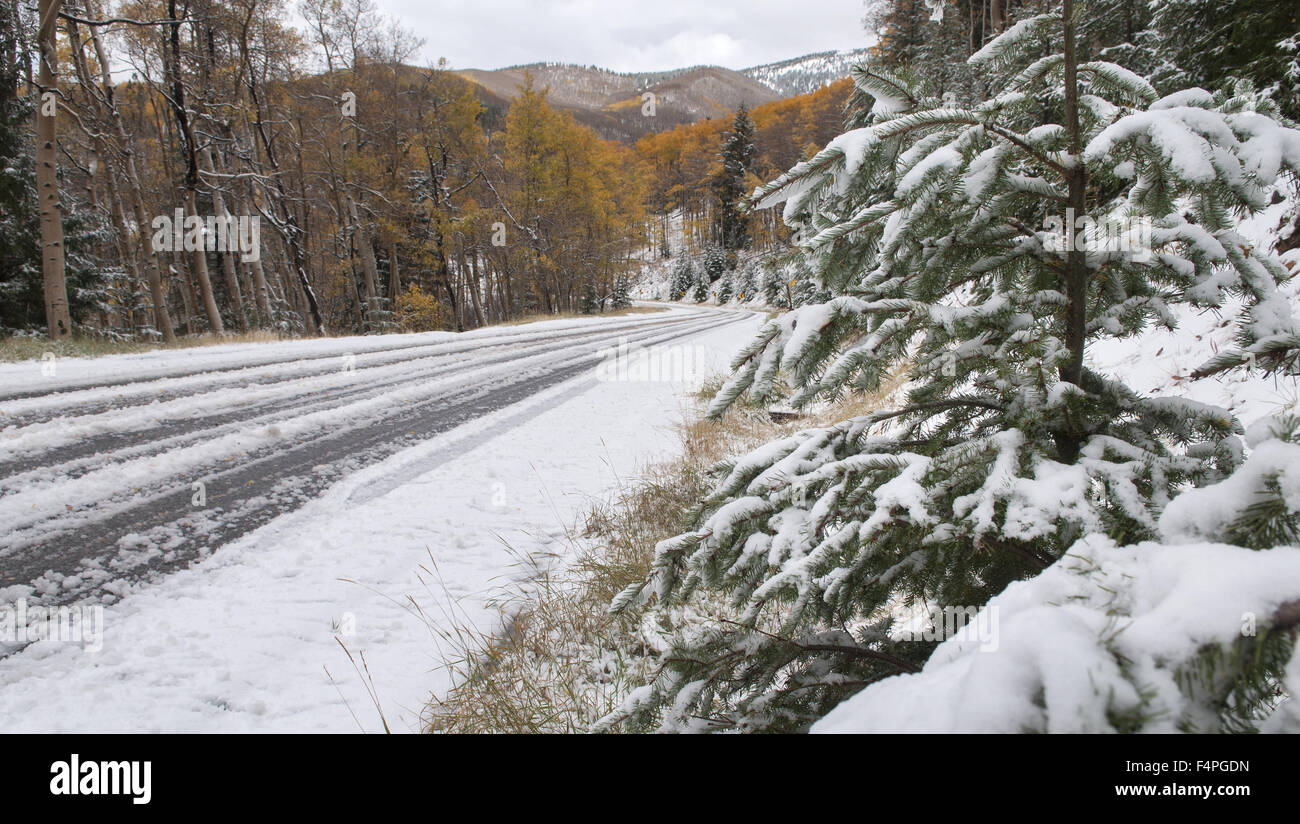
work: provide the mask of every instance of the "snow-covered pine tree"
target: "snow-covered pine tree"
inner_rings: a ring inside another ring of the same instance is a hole
[[[794,307],[826,302],[832,295],[828,290],[820,286],[806,258],[801,256],[794,260],[789,271],[791,302]]]
[[[697,303],[701,303],[708,300],[710,293],[710,282],[707,276],[703,272],[699,272],[693,288],[692,299]]]
[[[371,300],[362,300],[365,323],[368,334],[387,334],[399,331],[399,326],[389,298],[385,296],[380,295]]]
[[[734,292],[733,278],[731,274],[725,274],[718,282],[716,292],[717,299],[719,304],[724,304],[730,302]]]
[[[630,286],[627,275],[618,275],[615,279],[611,299],[611,309],[616,310],[627,308],[631,305]]]
[[[677,260],[672,270],[670,284],[671,300],[681,300],[692,290],[698,277],[695,265],[690,257],[686,255],[680,255]]]
[[[1133,335],[1151,323],[1173,324],[1175,304],[1214,310],[1240,298],[1240,350],[1210,358],[1203,374],[1253,360],[1265,368],[1294,370],[1300,338],[1290,307],[1275,288],[1286,272],[1266,250],[1256,249],[1234,229],[1234,216],[1261,209],[1278,177],[1300,171],[1300,132],[1279,121],[1270,103],[1246,93],[1218,96],[1193,88],[1159,99],[1146,81],[1116,64],[1077,60],[1072,1],[1056,12],[1021,20],[970,58],[1000,92],[968,109],[950,106],[884,71],[854,70],[860,108],[845,135],[754,194],[759,207],[785,202],[785,222],[805,232],[820,282],[837,296],[776,317],[733,361],[734,373],[713,401],[709,414],[721,415],[746,392],[753,403],[768,402],[785,373],[797,406],[880,390],[886,377],[904,371],[909,382],[899,405],[778,440],[719,468],[719,483],[700,508],[697,529],[660,543],[649,579],[617,597],[614,612],[654,597],[665,649],[653,680],[601,723],[668,729],[803,729],[862,686],[921,667],[934,645],[890,638],[891,610],[918,603],[978,607],[1013,581],[1041,573],[1085,535],[1131,544],[1155,537],[1159,512],[1183,488],[1215,483],[1240,466],[1239,423],[1224,409],[1171,398],[1141,396],[1112,376],[1087,368],[1090,343]],[[1072,226],[1054,228],[1066,214],[1104,227],[1109,220],[1150,221],[1149,249],[1083,241]]]
[[[1189,80],[1196,84],[1211,85],[1242,77],[1249,80],[1262,89],[1269,89],[1284,114],[1293,118],[1300,117],[1300,73],[1293,72],[1296,44],[1300,37],[1300,23],[1294,5],[1266,0],[1164,0],[1151,4],[1150,12],[1158,49],[1175,68],[1171,79]]]
[[[785,283],[782,270],[775,261],[769,261],[764,267],[762,274],[762,292],[764,301],[768,306],[775,307],[784,303]]]
[[[584,285],[580,301],[580,312],[583,314],[593,314],[601,311],[603,301],[600,297],[594,282],[588,279]]]
[[[752,302],[757,299],[758,283],[758,274],[756,266],[752,259],[743,263],[739,269],[736,286],[739,299],[743,302]]]
[[[710,283],[719,279],[728,270],[728,257],[726,251],[721,246],[711,245],[705,249],[703,257],[703,273],[706,280]]]
[[[723,250],[734,251],[748,248],[750,240],[747,214],[740,209],[745,195],[747,175],[753,167],[757,153],[754,138],[755,126],[749,115],[747,107],[742,103],[735,115],[731,129],[727,134],[720,153],[721,167],[712,184],[714,193],[718,200],[718,234]]]

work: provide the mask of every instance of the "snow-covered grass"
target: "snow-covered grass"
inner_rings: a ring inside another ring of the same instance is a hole
[[[575,562],[519,586],[506,606],[512,615],[505,632],[483,633],[459,626],[443,633],[445,640],[461,649],[452,668],[455,687],[431,700],[427,718],[429,731],[461,733],[582,732],[613,710],[631,690],[643,683],[656,648],[653,628],[641,625],[645,612],[613,618],[606,609],[620,591],[648,574],[656,543],[691,527],[689,512],[711,487],[710,468],[722,458],[776,436],[781,430],[763,410],[745,409],[718,422],[696,418],[680,427],[680,454],[626,482],[587,510],[581,531],[573,536]]]
[[[458,733],[585,732],[619,706],[633,690],[643,684],[664,641],[645,607],[635,607],[615,618],[607,608],[626,587],[647,578],[658,542],[691,529],[697,504],[716,485],[715,466],[808,425],[821,425],[875,409],[902,386],[901,378],[888,381],[879,395],[854,394],[801,415],[775,420],[766,406],[737,405],[716,421],[702,415],[723,381],[720,375],[701,385],[689,419],[679,427],[680,448],[674,458],[647,469],[638,479],[623,484],[588,509],[581,532],[573,536],[575,562],[520,584],[505,606],[512,617],[505,632],[481,633],[465,626],[442,632],[445,641],[461,650],[453,662],[454,688],[432,697],[427,718],[429,731]],[[724,614],[725,604],[701,601],[694,608]]]

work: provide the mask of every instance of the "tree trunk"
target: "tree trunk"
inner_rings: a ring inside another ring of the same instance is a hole
[[[242,292],[237,275],[235,259],[238,253],[230,249],[218,251],[229,295],[240,331],[249,332],[249,324],[244,310]],[[226,207],[224,195],[216,184],[209,186],[213,202],[215,217],[228,223],[232,231],[236,231],[232,213]],[[205,171],[216,172],[210,147],[204,145],[199,158]]]
[[[118,180],[119,176],[107,161],[110,154],[106,135],[97,126],[90,135],[92,146],[87,187],[89,201],[93,207],[95,200],[95,188],[94,183],[98,169],[105,169],[105,187],[109,201],[109,213],[112,217],[115,230],[115,252],[130,276],[133,294],[136,286],[142,281],[138,258],[131,246],[132,234],[125,214]],[[85,91],[88,100],[93,102],[96,114],[106,119],[105,103],[107,96],[101,98],[95,94],[94,83],[87,65],[77,24],[67,20],[66,26],[74,69],[79,83]],[[127,323],[134,328],[136,324],[133,307],[127,307]]]
[[[261,259],[261,250],[250,261],[241,261],[251,281],[251,289],[258,314],[259,325],[264,327],[272,324],[273,320],[270,300],[270,288]],[[232,190],[229,201],[230,211],[237,214],[240,219],[251,220],[254,216],[246,205],[252,198],[252,185],[242,185],[237,179],[232,178]],[[219,153],[214,156],[215,170],[221,174],[228,174],[228,168]],[[235,135],[228,122],[221,125],[225,138],[233,144],[235,141]]]
[[[187,271],[183,271],[177,267],[183,264],[184,250],[177,250],[173,256],[174,264],[171,264],[173,273],[178,276],[174,279],[180,286],[184,316],[182,322],[185,334],[191,335],[196,333],[195,320],[197,313],[196,303],[192,284]]]
[[[350,193],[345,193],[346,205],[356,233],[356,241],[359,248],[362,266],[365,295],[364,331],[373,331],[373,313],[376,307],[377,287],[378,278],[377,263],[369,231],[365,223],[361,218],[357,205]]]
[[[53,341],[70,338],[71,324],[66,285],[63,232],[57,173],[57,106],[48,104],[46,94],[57,94],[56,20],[61,0],[40,0],[38,7],[40,20],[38,33],[39,69],[37,86],[41,94],[36,110],[36,180],[38,192],[40,234],[41,238],[44,305],[49,338]]]
[[[220,335],[224,333],[224,327],[212,287],[208,268],[205,248],[201,247],[190,253],[191,271],[197,283],[204,310],[208,320],[209,330],[212,334]],[[184,191],[184,210],[187,217],[199,217],[196,206],[196,197],[194,189],[187,187]]]
[[[323,336],[327,334],[320,308],[306,271],[306,259],[302,249],[299,225],[289,205],[287,192],[272,142],[266,132],[262,104],[256,90],[256,84],[250,75],[249,90],[254,106],[255,119],[253,124],[263,152],[271,171],[283,216],[277,226],[290,252],[290,264],[305,301],[311,324],[309,328],[312,334]],[[304,327],[308,326],[305,313]],[[243,46],[246,53],[247,47],[246,41]]]
[[[259,256],[248,263],[252,276],[256,303],[263,325],[270,325],[274,319],[270,303],[270,288]]]
[[[134,153],[115,100],[114,87],[109,69],[109,62],[96,27],[90,26],[89,30],[92,44],[101,73],[100,83],[108,109],[107,114],[115,129],[123,159],[124,169],[130,197],[130,203],[137,227],[138,241],[145,265],[145,272],[153,304],[154,324],[165,342],[174,342],[176,338],[173,326],[167,310],[160,263],[157,252],[153,249],[147,229],[150,225],[146,215],[142,195],[142,186],[136,167]]]
[[[1071,162],[1067,171],[1067,208],[1074,219],[1086,215],[1086,171],[1082,162],[1082,137],[1078,113],[1079,97],[1077,75],[1076,33],[1074,15],[1075,9],[1073,0],[1063,0],[1064,70],[1065,97],[1064,110]],[[1067,229],[1068,245],[1063,275],[1067,300],[1064,322],[1066,343],[1070,357],[1059,369],[1060,380],[1079,386],[1082,378],[1086,334],[1088,281],[1089,274],[1084,253],[1076,249],[1075,227],[1072,223]],[[1072,464],[1077,458],[1085,435],[1075,427],[1055,434],[1058,456],[1063,463]]]
[[[198,218],[197,205],[197,191],[199,183],[198,166],[198,149],[186,106],[186,99],[181,67],[179,29],[182,21],[177,17],[175,0],[168,0],[168,19],[173,21],[169,26],[169,47],[163,50],[165,61],[164,69],[171,79],[171,107],[176,120],[186,162],[186,170],[183,192],[184,210],[187,217]],[[224,327],[213,293],[204,249],[200,248],[191,254],[191,270],[197,282],[208,320],[209,331],[218,335],[223,334]]]
[[[400,296],[401,288],[398,253],[396,243],[390,244],[389,253],[389,291],[390,309],[394,308],[396,300]]]
[[[477,328],[481,328],[486,325],[479,292],[480,282],[478,268],[472,259],[467,267],[462,259],[461,269],[468,273],[468,284]]]

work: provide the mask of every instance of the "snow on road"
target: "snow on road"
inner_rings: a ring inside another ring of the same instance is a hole
[[[316,497],[344,476],[560,383],[600,363],[602,350],[624,339],[641,344],[676,340],[742,317],[717,310],[680,309],[628,318],[585,319],[562,326],[514,327],[451,342],[444,334],[346,355],[274,355],[277,346],[248,359],[260,365],[195,372],[192,367],[172,365],[163,377],[148,360],[134,364],[149,380],[128,383],[119,379],[92,385],[61,370],[41,395],[0,386],[0,606],[23,587],[45,604],[68,604],[92,598],[115,600],[127,585],[174,570]],[[117,365],[111,358],[103,371],[112,376]],[[11,651],[0,636],[0,656]]]
[[[321,497],[222,547],[202,561],[135,590],[104,609],[102,650],[66,642],[39,641],[0,661],[0,731],[382,731],[383,725],[371,689],[392,731],[415,731],[428,695],[449,685],[443,650],[428,623],[446,627],[454,620],[488,630],[501,619],[493,598],[533,568],[562,558],[569,547],[566,537],[587,505],[677,446],[673,425],[690,406],[689,381],[641,379],[635,368],[629,375],[591,370],[403,450],[333,484]],[[395,337],[232,347],[132,356],[133,361],[59,363],[59,379],[75,392],[123,392],[81,387],[150,375],[229,369],[280,357],[333,358],[404,343]],[[758,327],[756,316],[670,344],[708,371],[723,371],[730,356]],[[0,367],[5,389],[17,392],[19,379],[39,384],[13,366]],[[573,321],[518,327],[520,335],[573,328]]]

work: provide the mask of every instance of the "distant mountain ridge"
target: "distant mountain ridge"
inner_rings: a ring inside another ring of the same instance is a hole
[[[621,73],[599,67],[545,61],[490,70],[466,69],[456,73],[476,85],[487,102],[506,106],[530,74],[536,87],[549,89],[548,100],[556,107],[568,110],[579,120],[608,139],[632,142],[643,135],[708,118],[726,116],[742,104],[750,108],[782,98],[807,93],[847,75],[851,66],[866,59],[867,49],[820,52],[738,71],[718,66],[700,65],[663,71]],[[655,117],[643,116],[644,93],[654,93]]]
[[[744,69],[741,73],[764,84],[782,97],[809,93],[835,80],[848,76],[852,67],[866,62],[869,57],[870,47],[854,49],[827,51]]]

